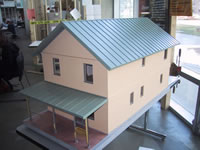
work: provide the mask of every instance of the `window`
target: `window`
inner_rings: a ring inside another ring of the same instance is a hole
[[[160,77],[160,83],[162,83],[163,79],[163,74],[161,74]]]
[[[53,58],[53,65],[54,75],[60,75],[60,63],[58,58]]]
[[[142,61],[142,66],[145,66],[145,58],[143,58]]]
[[[130,104],[131,106],[134,102],[134,93],[133,91],[130,95]]]
[[[165,50],[164,53],[164,59],[167,59],[167,54],[168,50]]]
[[[133,18],[134,14],[134,4],[133,0],[119,0],[119,7],[118,5],[119,13],[119,18]]]
[[[144,94],[144,86],[141,87],[140,96],[142,97]]]
[[[100,4],[100,0],[92,0],[92,5],[99,5]]]
[[[84,64],[84,80],[85,82],[93,84],[93,65],[89,64]]]

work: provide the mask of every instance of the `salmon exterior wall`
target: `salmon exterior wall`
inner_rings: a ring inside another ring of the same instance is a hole
[[[164,51],[155,54],[147,57],[146,58],[144,67],[142,67],[142,59],[136,61],[110,71],[107,71],[105,67],[80,44],[71,34],[64,30],[54,41],[50,43],[48,47],[42,53],[45,76],[45,80],[51,82],[61,85],[69,87],[108,98],[108,103],[101,107],[95,114],[95,121],[89,120],[90,127],[105,133],[109,133],[119,126],[133,115],[138,111],[145,105],[155,97],[165,88],[168,86],[168,80],[170,63],[171,49],[168,50],[168,55],[167,59],[164,59]],[[94,84],[89,84],[84,82],[83,69],[83,63],[93,64]],[[53,74],[53,65],[52,58],[59,58],[61,71],[61,76],[57,76]],[[64,113],[57,110],[57,113],[70,119],[73,119],[73,116]],[[134,104],[130,105],[130,96],[131,92],[134,92]],[[140,90],[141,86],[144,86],[144,96],[140,98]],[[164,82],[160,83],[160,75],[163,74],[163,81]]]
[[[108,72],[108,117],[109,123],[108,132],[110,132],[121,125],[125,121],[127,120],[143,107],[163,90],[168,86],[168,82],[171,54],[171,49],[168,49],[167,59],[164,59],[164,51],[152,55],[145,58],[145,65],[146,66],[142,67],[142,59],[141,59]],[[130,106],[130,94],[134,91],[134,103]],[[141,98],[140,93],[141,86],[144,86],[144,96]],[[163,81],[164,82],[160,83],[160,75],[163,74]]]
[[[43,52],[42,54],[44,73],[44,79],[49,82],[51,82],[68,87],[89,93],[105,97],[107,97],[107,71],[105,67],[92,55],[68,32],[65,30],[60,34],[52,41]],[[102,132],[107,133],[108,131],[108,105],[106,104],[100,108],[95,114],[95,121],[89,120],[89,126]],[[84,82],[84,64],[93,64],[93,84],[88,83]],[[60,63],[60,76],[54,75],[53,68],[53,58],[58,58]],[[59,111],[55,111],[60,115],[64,116],[72,120],[72,116],[65,113]]]

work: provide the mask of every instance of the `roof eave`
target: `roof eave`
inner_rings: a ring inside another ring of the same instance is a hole
[[[64,29],[64,25],[61,23],[59,24],[58,24],[56,28],[51,32],[49,34],[41,43],[37,48],[35,52],[34,51],[33,56],[37,56],[38,55],[52,42]]]

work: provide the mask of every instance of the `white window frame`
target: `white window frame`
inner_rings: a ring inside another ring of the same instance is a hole
[[[86,64],[85,62],[84,67],[84,82],[88,83],[93,84],[94,80],[94,79],[93,76],[94,78],[93,69],[93,65],[91,64]],[[87,69],[88,66],[92,67],[92,81],[89,81],[87,75],[88,77],[88,67]]]
[[[53,58],[53,69],[54,75],[56,75],[60,76],[61,75],[60,71],[61,73],[60,64],[60,59],[58,58]],[[57,64],[59,66],[57,67]],[[58,68],[59,68],[60,69],[56,69]]]

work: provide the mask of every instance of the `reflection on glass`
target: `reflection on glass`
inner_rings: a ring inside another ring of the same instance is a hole
[[[177,65],[178,63],[178,52],[180,48],[182,50],[181,55],[181,60],[180,58],[181,66],[198,74],[200,74],[200,45],[199,46],[197,45],[179,45],[175,47],[174,57],[174,61]]]
[[[180,105],[186,110],[192,114],[193,116],[195,113],[196,105],[198,90],[198,86],[195,84],[186,79],[181,77],[181,82],[176,90],[174,94],[172,92],[171,99]]]
[[[139,0],[139,16],[142,17],[150,17],[150,1],[148,0]]]
[[[120,18],[133,18],[133,0],[120,0]]]
[[[181,16],[177,17],[176,30],[176,38],[179,42],[180,40],[181,45],[200,45],[199,43],[200,37],[200,14],[198,14],[198,16]],[[200,10],[200,7],[199,8]]]

